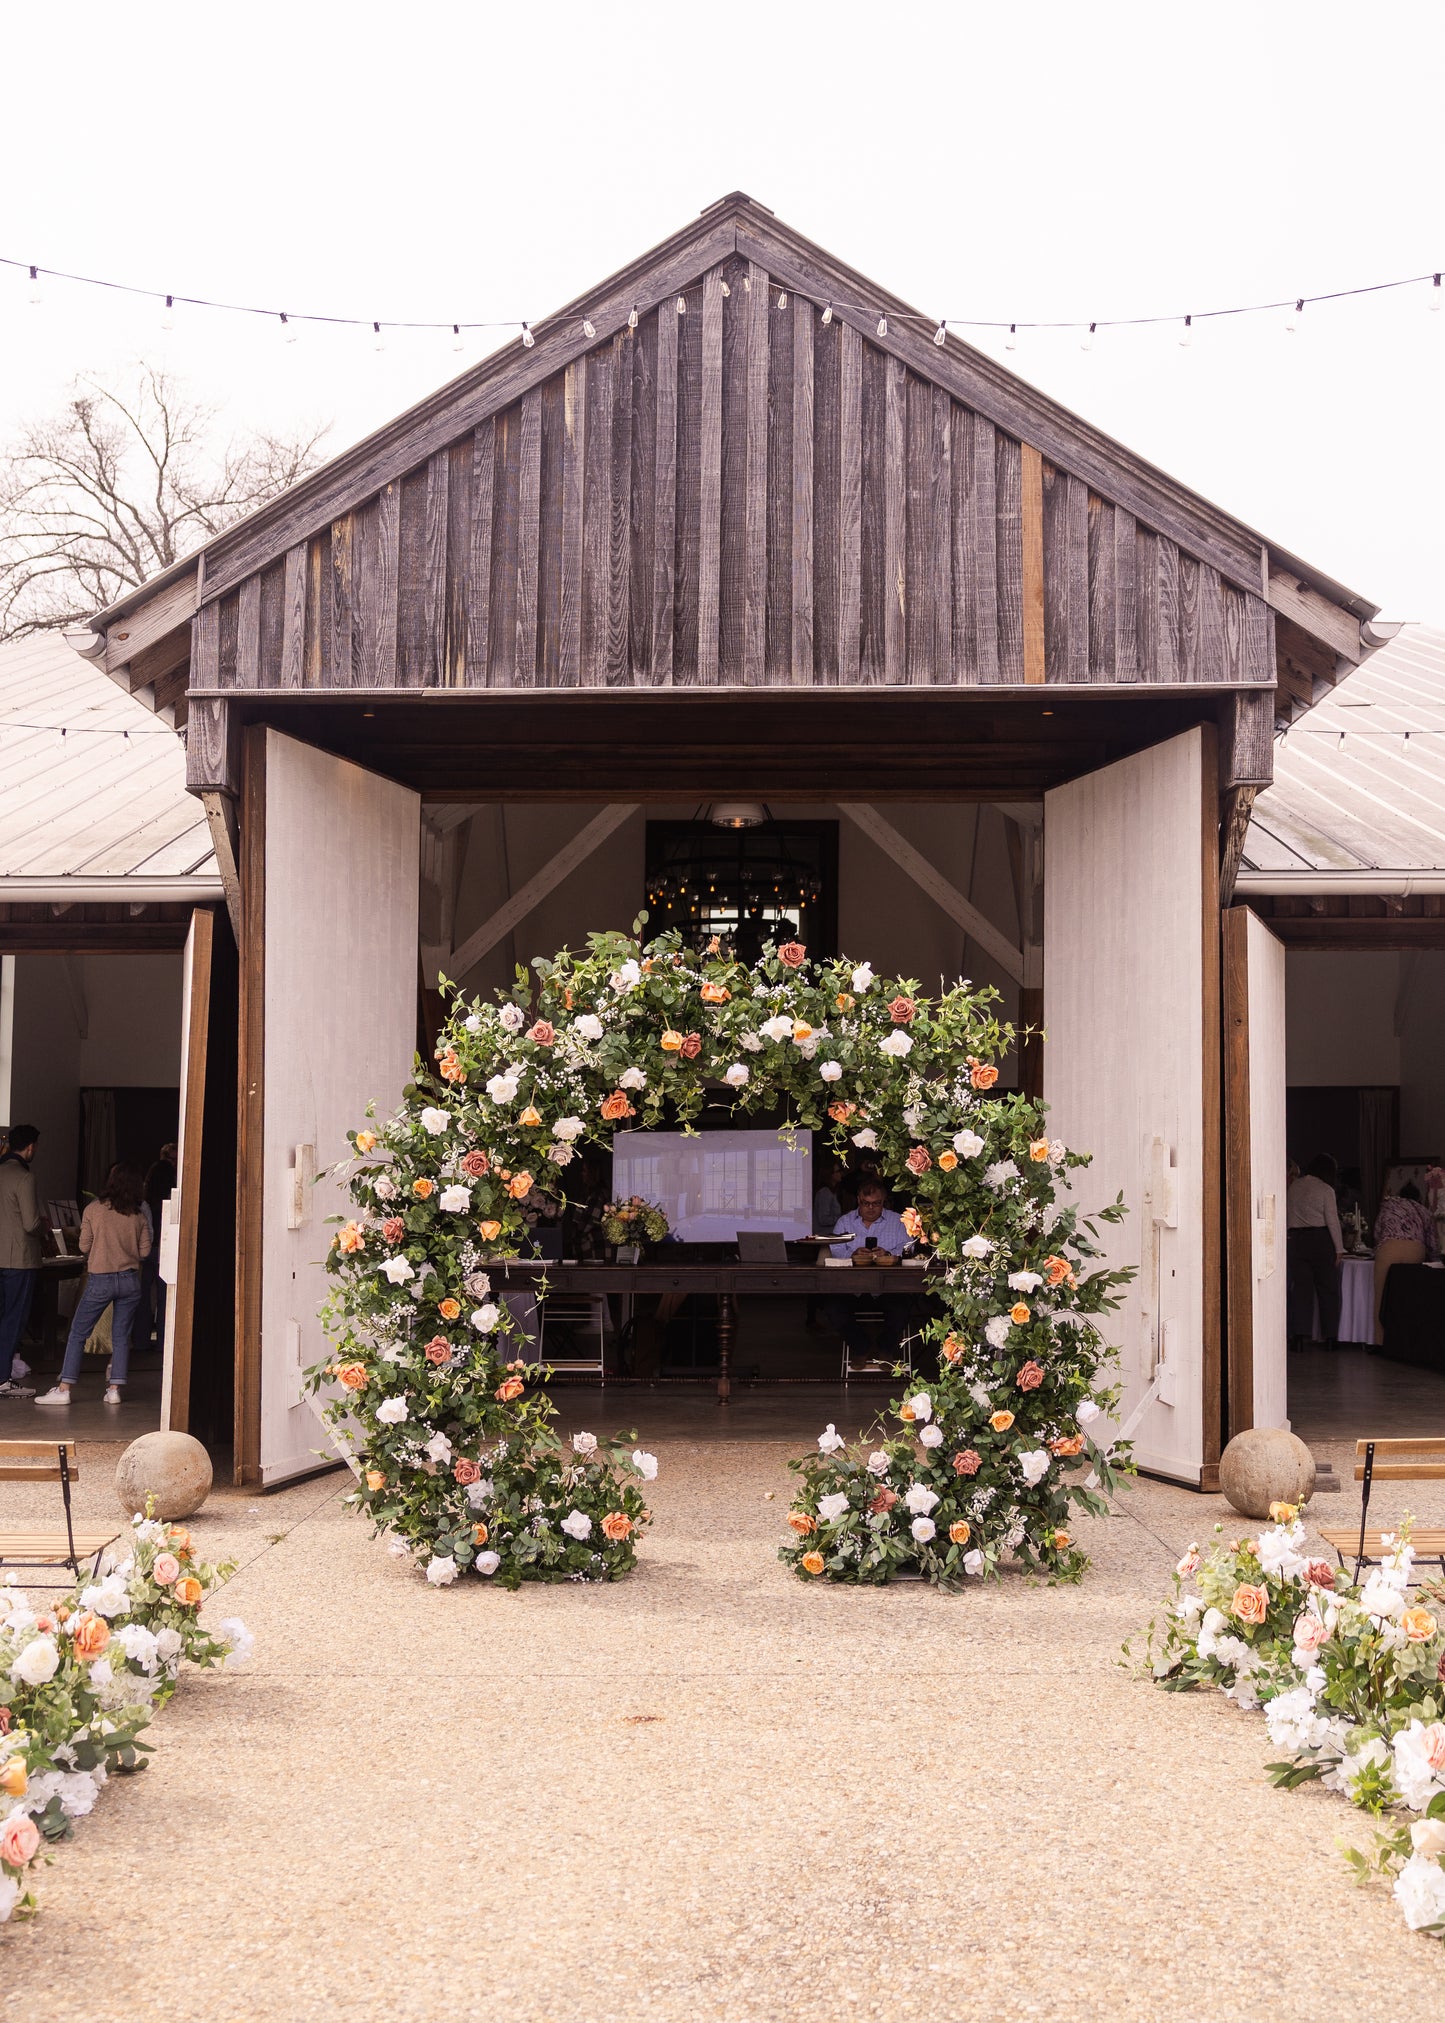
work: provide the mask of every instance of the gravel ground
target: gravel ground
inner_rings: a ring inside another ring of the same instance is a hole
[[[247,1672],[191,1676],[152,1730],[156,1759],[143,1777],[115,1781],[43,1878],[41,1919],[0,1931],[0,1978],[8,2012],[67,2019],[433,2019],[727,2019],[947,2019],[977,2011],[1004,2018],[1261,2019],[1299,2012],[1397,2020],[1442,2013],[1445,1951],[1406,1932],[1384,1889],[1357,1890],[1334,1847],[1362,1818],[1325,1794],[1271,1790],[1263,1725],[1214,1696],[1168,1696],[1128,1677],[1117,1656],[1165,1591],[1173,1559],[1228,1511],[1221,1501],[1150,1483],[1128,1489],[1113,1520],[1086,1527],[1095,1565],[1080,1588],[1053,1590],[1015,1578],[950,1599],[908,1583],[884,1592],[802,1588],[775,1560],[797,1429],[779,1420],[779,1438],[672,1437],[644,1426],[663,1463],[641,1570],[610,1589],[430,1590],[340,1506],[347,1481],[333,1474],[268,1497],[221,1489],[194,1525],[204,1556],[237,1555],[242,1568],[212,1610],[243,1615],[259,1639]],[[81,1513],[108,1514],[111,1449],[85,1449]],[[0,1521],[42,1515],[37,1490],[5,1486]],[[1357,1508],[1348,1488],[1319,1506],[1330,1524]]]

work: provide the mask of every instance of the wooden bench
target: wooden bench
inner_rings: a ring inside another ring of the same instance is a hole
[[[104,1530],[75,1530],[71,1501],[71,1485],[79,1476],[76,1448],[74,1441],[0,1441],[0,1481],[57,1481],[61,1484],[65,1523],[64,1532],[35,1529],[0,1531],[0,1567],[35,1569],[64,1567],[74,1580],[81,1577],[81,1560],[94,1560],[93,1572],[98,1574],[101,1554],[121,1535],[118,1524]],[[33,1584],[52,1586],[66,1583],[42,1582]]]
[[[1385,1555],[1384,1531],[1366,1529],[1373,1480],[1445,1480],[1445,1438],[1361,1440],[1357,1441],[1354,1478],[1363,1484],[1362,1509],[1358,1532],[1353,1528],[1321,1528],[1320,1535],[1335,1551],[1343,1567],[1347,1553],[1354,1558],[1356,1581],[1363,1566],[1379,1564]],[[1445,1528],[1415,1528],[1410,1535],[1416,1561],[1437,1562],[1445,1571]]]

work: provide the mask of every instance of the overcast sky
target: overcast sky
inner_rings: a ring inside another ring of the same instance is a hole
[[[1183,313],[1418,275],[1445,265],[1439,106],[1445,79],[1445,7],[1431,4],[1082,4],[733,4],[353,5],[35,5],[7,9],[0,255],[186,294],[371,318],[539,318],[737,188],[865,273],[937,316],[1031,319]],[[1428,313],[1428,286],[1309,309],[1292,337],[1278,314],[1203,325],[1185,350],[1175,328],[1100,335],[1091,354],[1071,335],[973,341],[1197,490],[1399,617],[1445,623],[1445,313]],[[0,435],[58,403],[73,372],[165,357],[241,423],[278,428],[327,417],[339,449],[461,369],[448,337],[319,333],[283,345],[275,323],[193,310],[163,336],[157,309],[55,282],[33,309],[25,277],[0,268]]]

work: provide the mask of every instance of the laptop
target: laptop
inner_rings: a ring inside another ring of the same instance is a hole
[[[737,1233],[738,1255],[741,1263],[786,1264],[788,1260],[785,1235],[779,1231],[749,1231],[740,1229]]]

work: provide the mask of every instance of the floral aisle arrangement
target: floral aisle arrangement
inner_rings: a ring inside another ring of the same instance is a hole
[[[1216,1686],[1241,1709],[1261,1709],[1270,1743],[1284,1757],[1268,1767],[1274,1783],[1286,1789],[1317,1780],[1374,1816],[1393,1816],[1367,1854],[1350,1847],[1346,1855],[1362,1879],[1376,1872],[1392,1879],[1395,1898],[1408,1926],[1445,1940],[1445,1588],[1409,1591],[1413,1555],[1408,1522],[1388,1545],[1388,1557],[1361,1584],[1351,1582],[1327,1560],[1311,1558],[1295,1508],[1271,1505],[1272,1526],[1256,1538],[1216,1543],[1207,1554],[1194,1545],[1178,1564],[1170,1608],[1147,1632],[1144,1661],[1155,1680],[1170,1691]]]
[[[134,1520],[132,1532],[108,1551],[100,1579],[82,1582],[62,1600],[33,1605],[15,1586],[0,1587],[0,1923],[36,1909],[32,1874],[47,1845],[70,1836],[74,1819],[88,1815],[110,1772],[142,1768],[146,1745],[139,1740],[154,1711],[174,1693],[183,1661],[205,1668],[238,1665],[248,1656],[253,1639],[238,1618],[224,1620],[213,1629],[200,1625],[198,1612],[207,1595],[234,1572],[234,1566],[198,1563],[187,1530],[147,1517]]]
[[[668,1219],[660,1205],[646,1201],[643,1197],[634,1195],[622,1202],[609,1204],[602,1210],[601,1227],[605,1241],[615,1245],[633,1243],[661,1243],[669,1233]]]
[[[708,1099],[730,1090],[738,1112],[783,1109],[791,1126],[820,1132],[845,1155],[868,1151],[914,1191],[910,1233],[939,1260],[941,1378],[928,1394],[899,1407],[900,1433],[867,1459],[851,1458],[831,1430],[803,1474],[787,1556],[801,1577],[878,1581],[913,1566],[939,1581],[990,1570],[1009,1552],[1061,1574],[1084,1564],[1067,1528],[1071,1507],[1096,1508],[1111,1467],[1088,1433],[1118,1395],[1102,1381],[1108,1356],[1097,1327],[1126,1274],[1097,1268],[1093,1226],[1058,1198],[1065,1174],[1087,1161],[1048,1136],[1040,1104],[992,1092],[1011,1033],[991,1012],[998,994],[961,985],[933,1000],[846,959],[813,964],[795,942],[768,951],[756,967],[686,951],[675,933],[646,943],[611,933],[517,973],[516,994],[495,1004],[456,1001],[430,1070],[419,1072],[393,1117],[352,1133],[351,1207],[330,1249],[332,1357],[309,1375],[359,1473],[355,1502],[441,1585],[468,1568],[490,1580],[611,1578],[633,1566],[653,1457],[581,1434],[565,1449],[519,1355],[522,1331],[504,1299],[505,1265],[525,1239],[524,1206],[535,1189],[562,1196],[584,1142],[608,1143],[616,1125],[690,1124]]]

